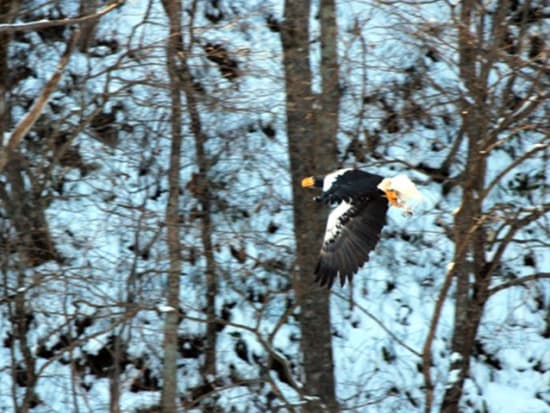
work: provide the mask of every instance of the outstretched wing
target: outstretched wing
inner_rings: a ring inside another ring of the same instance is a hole
[[[315,270],[315,281],[330,288],[338,275],[343,286],[347,277],[351,282],[352,277],[364,263],[368,261],[370,252],[374,249],[380,238],[380,233],[386,222],[386,214],[388,207],[388,202],[386,198],[379,196],[351,200],[351,202],[342,201],[331,213],[328,218],[324,241],[322,246],[318,263]]]

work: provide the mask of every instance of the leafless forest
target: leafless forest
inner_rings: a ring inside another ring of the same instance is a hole
[[[2,0],[0,12],[0,411],[21,413],[334,412],[550,413],[550,123],[549,6],[545,0],[432,1],[336,0]],[[299,186],[302,177],[324,174],[342,167],[355,167],[385,176],[405,173],[414,180],[425,197],[409,218],[391,209],[379,244],[350,286],[325,289],[313,284],[313,274],[329,210]]]

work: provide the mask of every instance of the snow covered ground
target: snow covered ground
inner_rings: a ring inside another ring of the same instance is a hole
[[[74,138],[85,163],[95,166],[87,175],[73,168],[54,172],[64,181],[64,194],[56,194],[47,212],[50,226],[64,261],[26,270],[26,297],[34,317],[27,337],[34,354],[57,354],[61,357],[37,357],[40,378],[35,391],[41,401],[32,412],[109,411],[110,385],[107,372],[112,364],[113,334],[123,338],[120,407],[127,413],[158,403],[160,395],[163,315],[166,311],[164,273],[168,264],[162,225],[166,202],[166,176],[169,147],[169,100],[164,62],[166,22],[160,3],[134,0],[102,18],[96,37],[119,42],[113,53],[98,45],[94,54],[74,53],[68,74],[51,101],[63,109],[57,114],[51,105],[47,114],[69,132],[105,98],[110,102],[102,110],[111,111],[119,103],[120,143],[115,149],[93,139],[90,127]],[[348,159],[346,163],[390,176],[406,171],[425,195],[410,218],[392,209],[381,241],[368,264],[356,276],[352,287],[335,288],[331,304],[337,394],[344,410],[360,412],[423,412],[424,390],[420,356],[445,271],[453,256],[453,244],[445,233],[462,198],[458,190],[444,195],[441,186],[420,172],[411,172],[406,164],[438,166],[445,157],[460,127],[455,118],[444,120],[456,111],[452,94],[441,95],[438,86],[458,94],[465,88],[458,79],[456,51],[452,47],[451,8],[441,2],[382,6],[363,1],[340,0],[338,4],[342,84],[341,147],[343,154],[352,133],[360,136],[378,133],[381,158]],[[282,1],[198,2],[193,34],[198,38],[190,62],[204,94],[200,109],[213,165],[208,177],[216,184],[214,245],[220,274],[218,310],[230,323],[219,332],[218,346],[219,390],[217,403],[228,411],[253,412],[304,401],[275,369],[268,374],[281,393],[277,399],[268,384],[259,382],[247,387],[234,384],[262,377],[270,351],[287,357],[297,383],[300,379],[299,329],[294,310],[273,336],[274,328],[293,302],[288,276],[293,266],[293,230],[285,119],[285,91],[279,34],[269,29],[266,20],[282,21]],[[490,298],[478,334],[478,343],[462,402],[463,412],[520,413],[550,413],[550,340],[548,336],[549,282],[542,280],[500,291]],[[199,375],[201,338],[204,333],[204,270],[195,200],[186,186],[181,198],[184,269],[181,292],[182,303],[180,385],[182,395],[202,382]],[[411,67],[427,72],[433,84],[416,91],[419,100],[433,102],[427,118],[407,124],[407,133],[399,136],[384,131],[385,110],[376,98],[382,96],[400,106],[400,86],[410,80]],[[494,279],[494,286],[512,278],[549,270],[547,220],[517,235],[519,240],[538,238],[542,244],[517,242],[507,251],[501,276]],[[12,43],[10,54],[26,53],[34,74],[13,88],[16,95],[33,97],[51,73],[63,48],[61,42],[44,42],[34,32]],[[526,196],[513,190],[514,178],[541,172],[548,186],[548,160],[542,154],[511,170],[487,200],[487,208],[500,203],[529,206],[548,202],[548,189],[535,189]],[[444,305],[433,347],[433,377],[437,404],[452,379],[450,341],[454,320],[453,286]],[[13,400],[22,396],[25,387],[14,385],[10,360],[22,358],[9,339],[11,327],[6,306],[0,307],[0,383],[0,411],[13,411]],[[542,137],[525,134],[488,158],[488,182],[506,168],[515,154],[526,152]],[[235,80],[221,78],[218,66],[204,56],[204,44],[223,44],[238,63],[240,76]],[[406,29],[422,21],[441,31],[438,60],[431,59]],[[192,138],[186,135],[182,157],[181,179],[186,185],[196,171]],[[317,77],[319,49],[315,6],[312,11],[312,60]],[[14,273],[8,273],[3,288],[11,293],[19,287]],[[135,382],[147,373],[157,378],[136,391]],[[57,3],[68,15],[77,13],[71,2]],[[245,250],[247,256],[239,262],[229,247]],[[24,114],[23,106],[13,104],[14,119]],[[21,149],[31,159],[38,156],[29,145]],[[452,173],[456,173],[464,159],[464,146]],[[49,11],[49,5],[39,4],[38,10]]]

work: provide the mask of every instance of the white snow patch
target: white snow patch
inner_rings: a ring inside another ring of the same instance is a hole
[[[463,358],[461,354],[457,352],[453,352],[450,357],[449,359],[451,363],[457,362],[462,360],[462,358]]]
[[[457,379],[458,381],[460,370],[458,369],[454,369],[449,372],[447,383],[447,387],[451,387],[452,384],[456,383]]]
[[[165,305],[160,305],[156,308],[162,313],[175,312],[176,310],[174,307]]]
[[[527,392],[514,387],[507,386],[499,383],[490,382],[486,384],[486,395],[487,405],[491,407],[491,412],[506,413],[546,413],[550,412],[549,406],[543,401],[532,398],[532,395]]]

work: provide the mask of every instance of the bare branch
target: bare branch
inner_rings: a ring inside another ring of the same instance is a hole
[[[81,23],[100,18],[102,16],[108,13],[124,4],[124,0],[118,0],[113,3],[104,7],[95,13],[84,16],[72,18],[67,18],[56,20],[43,20],[32,22],[24,23],[0,24],[0,33],[4,32],[33,31],[53,27]]]
[[[57,86],[68,63],[73,49],[79,37],[80,31],[76,29],[72,34],[68,42],[65,50],[58,64],[55,72],[46,84],[28,112],[19,122],[10,136],[6,146],[0,153],[0,172],[2,172],[8,162],[9,154],[13,152],[38,119],[42,112],[44,107]]]
[[[500,182],[503,177],[520,164],[525,161],[529,159],[536,153],[540,151],[548,149],[550,147],[550,143],[546,142],[545,143],[541,142],[532,146],[530,149],[518,157],[499,173],[490,183],[484,191],[480,199],[485,199],[495,186]]]
[[[446,298],[454,277],[454,263],[450,263],[447,271],[445,275],[444,281],[435,305],[432,319],[430,323],[429,330],[423,347],[422,358],[423,363],[422,370],[426,390],[425,401],[425,413],[430,413],[433,402],[433,397],[434,385],[431,378],[430,369],[432,362],[431,349],[443,307]],[[467,245],[466,241],[463,245]]]
[[[398,344],[410,352],[414,355],[420,358],[423,357],[421,353],[410,346],[402,340],[387,327],[385,326],[383,322],[364,307],[360,305],[356,302],[353,302],[353,305],[371,319],[377,324]],[[349,299],[345,295],[341,293],[336,291],[332,291],[332,295],[337,297],[345,301]]]
[[[518,218],[512,222],[507,233],[499,245],[490,262],[487,270],[487,274],[492,274],[500,263],[501,259],[510,243],[513,239],[518,230],[535,221],[550,211],[550,204],[543,204],[538,207],[534,207],[530,213],[522,218]]]
[[[275,360],[280,363],[284,370],[285,376],[289,382],[287,384],[299,393],[302,394],[303,390],[303,385],[294,379],[291,367],[287,358],[274,348],[271,342],[262,335],[258,329],[244,324],[232,322],[221,318],[207,318],[190,316],[189,314],[179,313],[182,318],[196,322],[207,324],[211,323],[220,324],[227,326],[229,326],[246,331],[255,336],[258,341],[273,360]]]
[[[488,290],[488,294],[489,296],[494,294],[505,289],[524,284],[528,282],[543,279],[550,279],[550,273],[538,273],[532,274],[527,276],[521,277],[517,279],[502,283]]]
[[[541,106],[541,103],[547,101],[549,94],[547,93],[543,94],[537,91],[537,86],[533,85],[530,91],[529,97],[525,99],[519,108],[510,114],[507,114],[505,118],[499,119],[495,128],[490,134],[489,139],[490,144],[486,151],[491,150],[494,146],[498,146],[498,143],[492,143],[500,133],[508,128],[515,123],[517,123],[531,115],[535,110]],[[523,128],[530,128],[532,125],[524,125]]]

